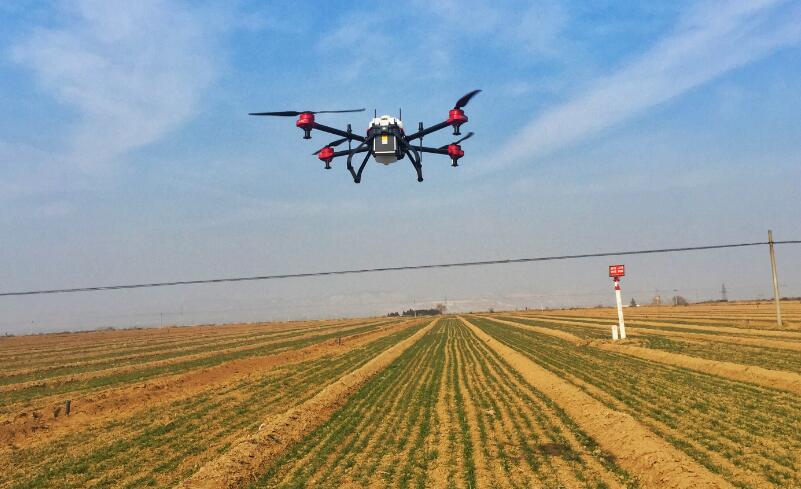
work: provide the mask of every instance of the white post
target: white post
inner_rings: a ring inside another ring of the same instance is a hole
[[[620,293],[618,283],[618,277],[613,277],[616,293],[616,300],[618,308],[618,314],[621,318],[621,304]],[[619,339],[618,332],[618,324],[612,324],[612,338],[615,342]]]
[[[620,339],[626,339],[625,327],[624,322],[622,305],[621,292],[618,276],[614,278],[616,300],[618,316],[618,328],[613,328],[613,339],[617,340],[617,330],[619,327]]]

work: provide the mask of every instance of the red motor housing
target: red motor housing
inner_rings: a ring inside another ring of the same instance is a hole
[[[332,147],[328,146],[322,148],[318,154],[318,158],[325,163],[325,168],[330,170],[330,163],[333,159],[334,151]]]
[[[303,129],[304,133],[304,139],[310,139],[311,137],[310,133],[315,123],[314,114],[310,112],[305,112],[300,114],[296,122],[296,126]]]
[[[450,144],[447,148],[448,155],[449,155],[452,161],[452,166],[458,166],[458,160],[463,157],[465,153],[458,144]]]
[[[463,110],[454,108],[449,111],[449,116],[447,122],[454,127],[454,135],[460,135],[460,126],[468,121],[468,117],[465,115]]]

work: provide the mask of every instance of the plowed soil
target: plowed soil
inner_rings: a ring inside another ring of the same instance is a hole
[[[775,327],[773,303],[742,303],[626,308],[628,340],[614,342],[608,337],[617,312],[610,309],[527,311],[438,318],[388,318],[202,326],[0,338],[0,488],[278,487],[561,488],[646,488],[735,487],[748,489],[801,487],[801,302],[783,303],[784,328]],[[71,400],[71,416],[65,416],[66,400]]]

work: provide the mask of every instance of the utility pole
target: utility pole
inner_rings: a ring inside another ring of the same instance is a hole
[[[774,242],[772,232],[772,230],[768,230],[768,238],[772,275],[773,289],[776,308],[776,319],[778,327],[782,327],[780,296],[777,274],[777,270],[775,257]]]

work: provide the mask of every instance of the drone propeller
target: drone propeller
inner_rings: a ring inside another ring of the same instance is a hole
[[[322,148],[313,153],[312,154],[312,155],[316,155],[326,147],[335,147],[349,140],[351,138],[341,138],[341,139],[333,141]]]
[[[444,145],[437,149],[445,149],[450,145],[457,145],[473,136],[474,134],[473,132],[469,132],[468,134],[456,141],[455,142]]]
[[[471,98],[477,94],[482,91],[480,89],[478,90],[474,90],[466,94],[457,101],[455,106],[454,109],[460,109],[467,105]]]
[[[366,110],[362,108],[360,109],[338,110],[308,111],[285,111],[269,112],[249,113],[249,115],[260,116],[298,116],[304,113],[318,114],[327,113],[339,113],[362,112]]]

